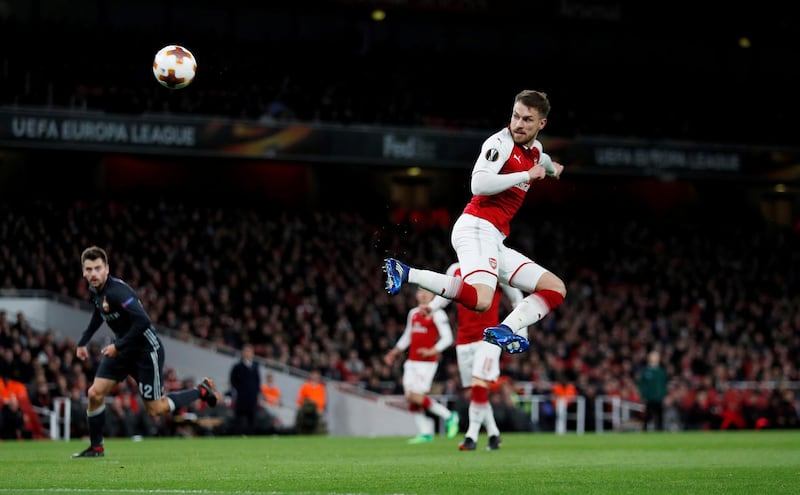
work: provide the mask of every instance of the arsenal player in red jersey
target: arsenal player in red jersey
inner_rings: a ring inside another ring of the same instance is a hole
[[[468,411],[469,423],[465,438],[459,445],[459,450],[467,451],[476,450],[480,429],[484,427],[489,438],[486,450],[499,450],[501,441],[500,432],[495,420],[492,407],[489,401],[489,389],[491,384],[497,381],[500,375],[500,365],[501,349],[483,340],[484,329],[498,324],[501,304],[501,294],[505,294],[513,308],[523,300],[524,294],[518,289],[501,284],[501,291],[496,291],[490,310],[483,312],[477,312],[459,304],[457,310],[456,352],[461,386],[470,389],[470,402]],[[446,307],[450,300],[442,297],[437,297],[428,305],[431,312]],[[461,276],[459,264],[454,262],[447,270],[447,274],[453,276]],[[527,328],[520,331],[523,336],[527,336]]]
[[[414,415],[419,434],[408,442],[413,444],[433,442],[434,425],[426,413],[438,416],[446,421],[447,435],[450,439],[457,435],[459,427],[459,416],[457,412],[449,410],[446,406],[428,396],[438,368],[441,353],[453,344],[452,331],[448,317],[443,309],[431,310],[428,305],[434,298],[434,293],[418,287],[416,294],[418,305],[409,311],[405,329],[393,348],[384,357],[385,362],[391,365],[397,356],[407,351],[408,357],[403,366],[403,386],[410,410]]]
[[[515,97],[509,125],[486,139],[472,171],[471,182],[472,198],[455,223],[451,235],[451,243],[456,252],[462,272],[462,277],[411,267],[393,258],[385,258],[383,269],[386,273],[386,291],[396,295],[403,283],[413,283],[479,312],[487,311],[491,306],[498,283],[509,285],[529,294],[499,325],[485,328],[483,339],[510,353],[524,352],[529,346],[528,340],[518,332],[542,319],[547,313],[560,305],[566,294],[566,286],[560,278],[522,253],[505,245],[504,241],[510,232],[510,222],[524,202],[525,196],[534,183],[547,177],[559,178],[564,168],[544,152],[537,133],[546,126],[550,105],[546,93],[525,89]]]

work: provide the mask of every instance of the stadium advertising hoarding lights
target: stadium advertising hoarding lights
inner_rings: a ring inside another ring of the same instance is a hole
[[[740,154],[736,152],[714,151],[693,148],[685,149],[654,146],[629,146],[609,145],[594,147],[594,163],[601,167],[630,167],[642,169],[695,170],[730,172],[740,172],[741,162]]]
[[[114,144],[151,145],[171,147],[194,147],[197,143],[197,127],[193,125],[162,124],[146,122],[83,118],[67,118],[63,119],[31,116],[20,116],[11,118],[11,133],[14,138],[31,141],[39,141],[100,144],[105,143]]]
[[[459,131],[293,123],[289,124],[267,125],[254,121],[212,118],[163,116],[159,115],[130,116],[82,112],[7,107],[0,109],[0,146],[8,148],[54,149],[124,153],[270,159],[287,161],[451,168],[469,167],[473,162],[488,131]],[[675,175],[694,175],[769,176],[797,168],[800,163],[800,150],[725,146],[691,143],[651,142],[642,140],[581,137],[573,139],[544,136],[542,140],[552,155],[570,166],[571,174],[624,174],[645,175],[668,172]]]
[[[152,115],[136,117],[95,113],[44,111],[37,109],[0,109],[0,146],[152,154],[171,154],[260,158],[295,161],[362,163],[381,165],[420,165],[436,167],[459,167],[472,160],[476,147],[480,146],[480,137],[462,133],[458,137],[451,134],[410,130],[295,124],[266,125],[253,121],[207,118],[181,118]]]

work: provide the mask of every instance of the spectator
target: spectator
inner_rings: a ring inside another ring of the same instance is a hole
[[[638,382],[638,388],[641,399],[645,404],[645,411],[643,421],[643,430],[653,429],[659,431],[663,431],[664,427],[664,400],[668,393],[668,378],[666,370],[661,364],[661,356],[659,351],[653,350],[647,355],[647,365],[642,370]]]
[[[526,431],[530,429],[530,413],[524,410],[521,405],[519,394],[514,386],[513,380],[506,376],[501,376],[491,387],[492,393],[490,397],[491,405],[495,412],[495,417],[497,424],[502,430],[513,431]]]
[[[7,376],[0,375],[0,404],[3,404],[7,421],[4,422],[5,433],[10,434],[18,429],[17,420],[17,416],[21,416],[23,420],[23,424],[18,435],[14,438],[41,438],[43,432],[41,423],[38,416],[33,409],[30,400],[26,386],[22,383]]]
[[[2,429],[0,432],[0,438],[7,440],[30,438],[32,437],[30,432],[26,430],[25,419],[24,413],[20,408],[19,401],[16,396],[11,395],[8,399],[4,401],[0,412]]]
[[[268,372],[265,376],[265,381],[261,385],[261,391],[266,405],[268,409],[273,409],[281,406],[281,390],[274,381],[274,375]]]
[[[800,427],[800,417],[798,417],[798,412],[794,404],[794,391],[790,389],[776,389],[770,395],[768,408],[765,417],[766,419],[765,426],[770,428],[779,429],[797,428]]]
[[[137,419],[134,413],[126,407],[121,396],[117,395],[112,398],[106,419],[105,427],[106,429],[106,436],[111,437],[121,437],[128,438],[133,437],[136,433],[136,427]]]
[[[358,348],[348,349],[347,358],[344,363],[344,367],[347,373],[346,377],[346,381],[353,383],[360,381],[363,377],[365,370],[365,365],[359,356]]]
[[[33,406],[48,410],[53,408],[53,398],[47,381],[43,377],[36,381],[35,391],[32,396],[31,402]]]
[[[553,402],[556,407],[559,399],[563,399],[568,406],[573,403],[578,395],[578,391],[574,384],[568,381],[564,372],[563,371],[558,373],[558,377],[551,387],[551,392],[553,396]]]
[[[259,364],[254,359],[255,355],[254,348],[251,344],[244,344],[241,350],[241,358],[232,368],[230,374],[230,382],[233,393],[233,399],[234,417],[231,432],[235,434],[253,435],[255,431],[261,388],[260,376],[261,376]]]
[[[319,369],[313,369],[310,373],[306,382],[303,383],[298,391],[297,402],[298,407],[302,407],[305,402],[309,401],[313,403],[320,414],[324,413],[326,405],[326,389],[321,377],[321,373]]]
[[[87,437],[89,433],[88,424],[85,418],[86,404],[89,402],[83,394],[87,387],[80,387],[76,386],[71,389],[69,393],[70,403],[70,415],[71,419],[70,430],[70,434],[71,438],[82,438]]]
[[[307,380],[299,387],[296,403],[298,407],[298,412],[296,422],[296,428],[298,433],[305,434],[319,432],[324,425],[322,419],[326,405],[326,390],[322,379],[320,370],[315,368],[310,373]]]

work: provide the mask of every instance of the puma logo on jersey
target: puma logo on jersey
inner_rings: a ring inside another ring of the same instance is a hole
[[[520,162],[521,164],[521,156],[516,154],[512,154],[513,158],[517,160],[519,164]]]

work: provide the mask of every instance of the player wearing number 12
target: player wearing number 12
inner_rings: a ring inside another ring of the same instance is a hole
[[[101,349],[103,357],[96,372],[94,380],[88,391],[89,404],[87,412],[90,440],[90,447],[71,456],[77,458],[104,457],[105,398],[117,384],[130,376],[135,379],[146,410],[152,416],[162,415],[183,407],[198,399],[202,399],[211,406],[217,405],[217,397],[212,381],[206,377],[197,387],[163,395],[163,369],[165,357],[164,348],[148,315],[133,289],[123,280],[109,275],[108,257],[104,249],[92,245],[83,251],[81,258],[83,277],[87,280],[94,309],[92,317],[77,345],[76,356],[83,361],[89,358],[88,343],[104,321],[116,336],[115,340]]]

